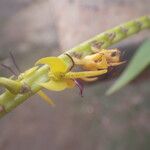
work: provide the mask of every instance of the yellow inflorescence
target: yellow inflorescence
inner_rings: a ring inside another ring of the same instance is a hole
[[[110,66],[114,66],[119,65],[123,62],[120,62],[120,51],[117,49],[110,50],[106,50],[104,49],[99,52],[85,57],[81,59],[71,58],[74,60],[75,64],[76,65],[80,65],[88,71],[76,72],[74,72],[70,71],[65,63],[61,58],[55,57],[46,57],[41,59],[36,62],[36,65],[42,64],[46,64],[49,66],[50,70],[48,74],[49,78],[49,81],[44,83],[39,83],[40,85],[41,86],[49,90],[56,91],[61,91],[66,89],[75,87],[76,84],[74,80],[77,79],[79,79],[87,81],[93,81],[97,79],[97,76],[107,73],[108,67]],[[46,101],[50,104],[53,104],[52,100],[47,97],[42,91],[41,91],[37,93]]]
[[[124,62],[120,62],[120,56],[121,54],[119,50],[118,49],[114,49],[106,50],[108,49],[103,49],[98,52],[91,55],[85,56],[85,57],[81,59],[76,59],[78,58],[73,57],[73,59],[75,63],[76,64],[82,66],[84,69],[89,70],[93,70],[108,69],[108,67],[112,66],[116,66],[121,64]]]

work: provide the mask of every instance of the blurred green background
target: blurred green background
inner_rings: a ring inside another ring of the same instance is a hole
[[[78,88],[59,92],[46,91],[48,95],[55,100],[56,106],[53,108],[42,101],[37,94],[18,107],[12,112],[0,120],[0,150],[25,150],[29,149],[36,150],[78,150],[150,150],[150,69],[147,70],[129,85],[117,93],[108,97],[104,94],[108,88],[112,85],[116,76],[124,69],[125,64],[114,69],[103,79],[91,84],[86,84],[83,98],[80,97]],[[46,56],[54,55],[56,56],[62,53],[62,52],[99,33],[124,22],[150,13],[149,8],[150,4],[149,0],[70,0],[62,0],[58,1],[52,0],[0,0],[0,63],[6,64],[16,70],[9,55],[9,51],[12,51],[21,70],[23,71],[31,67],[37,59]],[[124,51],[123,59],[130,60],[136,49],[149,35],[150,31],[144,31],[114,46]],[[0,68],[0,76],[10,76],[11,74],[5,68]]]

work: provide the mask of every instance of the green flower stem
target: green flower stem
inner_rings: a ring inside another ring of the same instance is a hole
[[[134,20],[118,26],[112,29],[98,35],[85,42],[84,42],[77,46],[69,50],[65,53],[59,56],[60,58],[64,60],[64,61],[68,67],[68,70],[72,65],[72,61],[66,54],[66,53],[73,57],[75,57],[80,58],[93,53],[92,48],[93,46],[98,48],[99,50],[103,48],[107,48],[112,45],[144,29],[149,28],[150,28],[150,19],[147,15],[136,20]],[[12,94],[10,88],[10,83],[14,83],[17,85],[19,84],[11,81],[9,84],[9,80],[6,86],[5,87],[9,90],[0,95],[0,116],[4,116],[7,113],[11,111],[17,106],[39,91],[41,88],[38,83],[45,82],[49,80],[48,74],[49,70],[49,68],[46,64],[41,67],[37,68],[34,72],[27,76],[24,76],[20,83],[24,83],[30,87],[30,91],[26,93],[22,94],[18,93],[19,94]],[[15,91],[18,91],[17,86],[13,86]],[[0,84],[0,86],[4,86],[4,85]],[[2,80],[1,83],[3,82]]]
[[[11,93],[15,94],[19,93],[22,86],[23,86],[21,82],[15,81],[7,78],[1,77],[0,78],[0,86],[2,86],[9,90]]]
[[[0,117],[2,116],[8,112],[9,112],[24,101],[39,91],[42,88],[36,83],[45,82],[48,80],[48,75],[49,67],[47,65],[43,65],[45,66],[41,67],[35,71],[32,75],[33,76],[27,77],[29,78],[25,78],[20,82],[26,83],[31,89],[28,93],[22,94],[16,94],[16,95],[11,93],[8,91],[7,91],[0,95]]]
[[[148,28],[150,28],[150,18],[149,16],[145,16],[138,19],[131,21],[128,22],[124,24],[122,24],[116,27],[106,31],[88,40],[73,48],[67,53],[72,54],[79,56],[83,56],[88,55],[92,53],[92,46],[96,46],[98,49],[107,48],[116,43],[136,33],[137,33],[142,30]]]

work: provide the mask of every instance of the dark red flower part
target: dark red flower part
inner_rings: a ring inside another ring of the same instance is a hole
[[[75,84],[76,84],[80,91],[80,96],[83,97],[83,88],[84,90],[83,84],[79,81],[80,80],[74,79]]]

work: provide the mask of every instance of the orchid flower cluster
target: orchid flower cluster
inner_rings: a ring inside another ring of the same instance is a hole
[[[49,77],[49,81],[44,83],[39,83],[40,86],[49,90],[56,91],[61,91],[70,88],[74,88],[77,84],[78,88],[79,86],[81,97],[83,92],[83,87],[78,80],[78,79],[86,81],[94,81],[98,79],[98,76],[107,73],[108,69],[108,67],[112,66],[116,66],[121,64],[124,62],[120,62],[120,52],[118,49],[114,49],[106,50],[108,49],[103,49],[98,52],[84,57],[79,59],[72,57],[68,54],[66,54],[71,60],[73,65],[69,71],[67,66],[65,63],[61,58],[57,57],[49,57],[41,58],[41,59],[37,61],[35,65],[38,65],[45,64],[49,66],[49,71],[48,75]],[[41,90],[38,93],[42,98],[50,104],[54,105],[53,101]],[[81,67],[87,70],[80,72],[72,72],[71,69],[76,65],[83,66]]]

